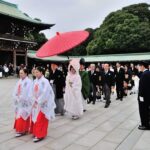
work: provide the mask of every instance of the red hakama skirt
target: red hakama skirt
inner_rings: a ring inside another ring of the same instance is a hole
[[[43,138],[47,136],[48,124],[49,121],[41,111],[40,111],[38,115],[37,120],[34,124],[32,121],[31,128],[31,132],[35,137],[39,138]]]
[[[14,124],[14,128],[16,131],[16,132],[20,133],[24,133],[29,131],[30,123],[30,117],[27,118],[27,120],[25,120],[21,117],[17,119],[16,119]]]

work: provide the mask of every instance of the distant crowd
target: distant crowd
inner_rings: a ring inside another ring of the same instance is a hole
[[[25,68],[26,68],[28,67],[23,64],[20,65],[15,68],[17,69],[15,69],[13,64],[11,63],[8,64],[0,65],[0,78],[6,78],[10,76],[14,76],[16,74],[18,78],[19,76],[19,70]]]
[[[9,63],[9,65],[6,64],[2,65],[4,66],[0,65],[0,78],[4,77],[8,77],[9,76],[14,75],[14,68],[13,64]]]

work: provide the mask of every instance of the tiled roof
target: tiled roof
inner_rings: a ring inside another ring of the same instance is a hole
[[[33,23],[38,24],[46,24],[41,22],[41,21],[33,19],[18,9],[18,6],[15,4],[10,3],[2,0],[0,0],[0,14],[1,14],[12,17],[18,19]]]
[[[121,62],[126,62],[135,61],[150,60],[150,52],[140,53],[134,53],[118,54],[112,54],[102,55],[98,55],[82,56],[55,56],[42,58],[38,58],[36,55],[36,52],[34,51],[29,50],[28,53],[28,57],[31,58],[37,59],[45,61],[68,61],[68,57],[70,61],[73,58],[84,58],[86,62],[118,62],[116,61]]]

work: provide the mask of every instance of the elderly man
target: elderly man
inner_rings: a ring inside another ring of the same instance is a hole
[[[111,102],[110,99],[111,94],[111,90],[113,89],[115,84],[114,79],[114,74],[111,70],[110,72],[110,68],[109,64],[105,63],[107,64],[104,64],[104,70],[102,74],[102,85],[104,94],[106,101],[105,108],[108,108]]]
[[[95,104],[96,100],[96,93],[97,89],[99,86],[98,87],[99,80],[99,76],[97,72],[95,70],[95,64],[91,64],[90,67],[89,75],[90,83],[90,94],[88,103],[94,102],[92,103]]]

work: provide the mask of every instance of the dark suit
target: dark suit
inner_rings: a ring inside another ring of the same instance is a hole
[[[99,71],[98,74],[98,90],[96,94],[96,98],[99,99],[101,99],[101,95],[103,94],[102,85],[102,71]]]
[[[103,72],[102,75],[102,83],[103,91],[105,96],[106,102],[106,104],[110,104],[110,99],[111,91],[111,87],[114,86],[115,82],[114,81],[114,73],[113,72],[109,70],[108,72]]]
[[[149,127],[150,126],[149,123],[149,115],[150,99],[150,71],[147,70],[143,72],[140,78],[139,85],[138,101],[139,105],[139,112],[141,120],[141,125],[147,127]]]
[[[3,68],[4,67],[0,66],[0,72],[3,72]]]
[[[118,99],[122,99],[124,94],[123,86],[123,82],[125,78],[125,72],[123,68],[120,68],[119,71],[119,73],[117,69],[115,71],[115,75],[116,87],[117,97]]]
[[[97,87],[96,87],[98,84],[99,80],[99,76],[97,72],[95,71],[92,73],[91,71],[87,72],[89,73],[90,85],[90,90],[89,103],[92,101],[94,105],[96,100],[96,95]]]
[[[135,74],[133,75],[138,75],[138,69],[134,68],[131,68],[129,69],[132,75]]]

